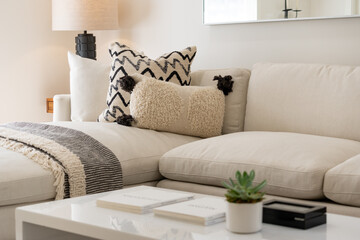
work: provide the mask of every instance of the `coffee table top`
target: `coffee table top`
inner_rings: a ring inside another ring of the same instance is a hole
[[[155,216],[153,213],[145,214],[137,214],[101,208],[96,206],[96,199],[103,196],[107,195],[108,193],[97,194],[22,207],[16,209],[16,218],[22,221],[33,223],[39,225],[95,238],[106,239],[165,239],[198,240],[208,239],[213,240],[224,239],[229,240],[236,239],[259,240],[264,239],[271,240],[306,239],[329,240],[347,239],[348,240],[354,239],[358,240],[360,233],[360,218],[331,214],[327,214],[328,220],[326,225],[319,226],[306,230],[295,229],[291,228],[268,224],[263,224],[263,228],[260,232],[252,234],[234,234],[226,230],[225,222],[209,226],[197,225],[183,221]],[[150,187],[145,186],[141,186],[116,191],[132,191]],[[196,197],[202,197],[207,195],[196,194]]]

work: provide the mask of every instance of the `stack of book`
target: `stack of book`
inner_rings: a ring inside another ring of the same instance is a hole
[[[97,199],[96,203],[98,207],[108,208],[111,209],[125,211],[134,213],[143,214],[153,211],[156,216],[166,217],[176,219],[182,220],[203,225],[209,225],[225,221],[225,201],[223,198],[215,197],[208,197],[193,199],[195,194],[191,193],[171,191],[163,189],[151,188],[127,192],[111,193],[104,197]]]
[[[203,225],[210,225],[221,222],[225,221],[225,200],[221,198],[211,197],[205,197],[183,202],[174,204],[156,208],[154,210],[155,215],[184,220]]]
[[[157,207],[189,200],[193,198],[194,194],[190,193],[176,192],[166,190],[158,189],[154,189],[150,188],[152,189],[147,189],[130,192],[120,193],[112,193],[104,197],[97,199],[96,203],[98,207],[100,207],[118,210],[142,214],[151,212],[151,210]]]

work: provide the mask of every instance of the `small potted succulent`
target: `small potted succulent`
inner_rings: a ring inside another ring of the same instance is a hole
[[[261,183],[256,186],[253,186],[253,181],[255,177],[255,173],[253,169],[249,174],[245,171],[242,173],[239,171],[236,172],[235,177],[236,177],[235,181],[230,178],[228,183],[224,182],[223,184],[228,190],[225,196],[227,201],[226,218],[226,225],[228,230],[232,232],[239,233],[251,233],[256,232],[261,230],[262,222],[262,202],[265,193],[260,191],[266,184],[266,180],[262,181]]]

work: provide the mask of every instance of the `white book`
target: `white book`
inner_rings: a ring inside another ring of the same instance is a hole
[[[150,212],[154,208],[166,205],[180,202],[188,200],[193,198],[195,194],[189,193],[175,192],[167,190],[157,189],[150,188],[152,189],[147,189],[129,192],[121,193],[111,193],[104,197],[97,199],[96,204],[99,207],[109,208],[111,209],[131,212],[138,213],[146,213]]]
[[[153,210],[155,215],[162,216],[184,220],[204,225],[209,225],[225,221],[225,200],[221,198],[209,197],[204,197],[180,203],[165,206],[156,208]]]

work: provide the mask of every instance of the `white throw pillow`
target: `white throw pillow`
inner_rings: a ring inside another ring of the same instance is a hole
[[[70,81],[71,103],[71,121],[96,121],[99,115],[106,106],[106,101],[105,103],[108,87],[108,81],[111,64],[104,64],[94,60],[78,56],[68,51],[68,60],[70,68]]]

